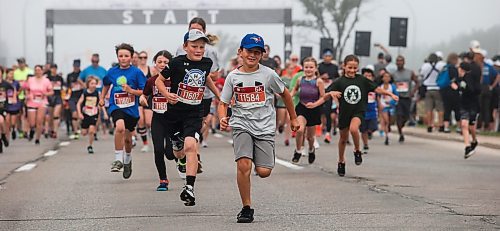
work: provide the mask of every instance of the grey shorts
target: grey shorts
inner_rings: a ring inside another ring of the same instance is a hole
[[[233,129],[233,139],[235,158],[235,162],[242,158],[248,158],[252,160],[256,167],[262,167],[266,168],[273,169],[275,165],[275,149],[274,136],[272,135],[258,137],[252,136],[249,132],[238,129]]]
[[[434,109],[435,109],[439,112],[443,112],[444,110],[444,108],[442,98],[440,93],[439,90],[427,90],[425,97],[425,106],[426,112],[431,111]]]

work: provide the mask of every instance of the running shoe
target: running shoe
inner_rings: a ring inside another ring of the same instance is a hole
[[[449,127],[445,127],[443,132],[446,133],[451,133],[451,131]]]
[[[45,132],[43,132],[43,134],[46,140],[47,139],[49,138],[49,133]]]
[[[29,133],[29,137],[28,140],[31,141],[33,140],[35,133],[34,129],[33,131],[32,129]]]
[[[17,134],[15,130],[12,130],[11,135],[12,140],[16,140],[17,136]]]
[[[183,149],[184,145],[184,138],[182,137],[180,132],[175,132],[171,140],[172,144],[172,147],[174,151],[181,151]]]
[[[112,163],[111,172],[119,172],[123,167],[123,163],[121,161],[117,160],[116,160]]]
[[[254,218],[254,209],[252,209],[248,206],[246,206],[242,208],[242,209],[239,214],[238,212],[237,219],[237,223],[249,223],[253,222]]]
[[[333,130],[333,135],[336,136],[337,134],[337,129],[335,127]]]
[[[203,141],[202,142],[202,146],[203,148],[207,148],[208,146],[207,142]]]
[[[399,143],[404,143],[405,139],[404,135],[400,135],[399,139]]]
[[[389,145],[389,138],[387,137],[386,136],[384,144],[387,145]]]
[[[88,154],[94,154],[94,151],[92,146],[88,146],[87,148]]]
[[[40,140],[36,139],[35,141],[35,145],[40,145]]]
[[[185,185],[180,195],[180,199],[183,201],[185,206],[194,206],[195,204],[195,199],[194,190],[193,186],[189,185]]]
[[[478,144],[477,139],[476,141],[472,141],[470,147],[471,145],[471,149],[474,150],[475,150]],[[7,147],[9,145],[4,145]],[[5,144],[5,140],[4,143]]]
[[[330,133],[326,133],[325,136],[324,142],[329,144],[331,141],[331,137]]]
[[[3,145],[1,139],[0,142],[0,154],[3,153]]]
[[[98,141],[98,137],[97,134],[98,133],[94,134],[94,140],[97,141]]]
[[[433,128],[431,127],[427,127],[427,132],[430,133],[431,133]]]
[[[132,147],[135,147],[137,144],[137,140],[136,142],[137,138],[134,136],[132,136]]]
[[[473,150],[471,146],[467,146],[465,149],[465,152],[464,159],[467,159],[472,156],[475,152],[474,148]]]
[[[461,128],[459,127],[456,128],[456,133],[461,134],[462,132]]]
[[[198,165],[197,172],[199,174],[203,173],[203,169],[201,163],[202,163],[201,161],[200,154],[197,154],[198,161]]]
[[[141,148],[141,152],[146,153],[144,152],[149,152],[149,146],[147,145],[145,145]]]
[[[363,154],[368,154],[369,146],[368,145],[364,145],[363,148]]]
[[[168,191],[168,184],[169,184],[168,180],[160,180],[160,183],[156,190],[157,191]]]
[[[302,154],[296,151],[295,150],[293,155],[292,162],[294,163],[298,163]]]
[[[446,131],[445,130],[444,126],[440,126],[438,130],[438,132],[442,133]]]
[[[319,149],[320,147],[320,145],[316,138],[314,140],[314,147],[315,149]]]
[[[309,164],[310,164],[314,163],[315,159],[315,148],[313,151],[308,153],[308,160]]]
[[[361,151],[358,150],[354,152],[355,164],[357,165],[361,165],[362,163],[362,155]]]
[[[284,130],[284,126],[279,126],[278,129],[279,134],[282,134]]]
[[[8,147],[9,145],[9,140],[8,140],[6,135],[4,134],[2,134],[1,137],[3,143],[5,147]]]
[[[186,157],[182,158],[184,159],[179,159],[177,162],[177,170],[180,177],[180,178],[185,179],[186,177]]]
[[[345,176],[345,163],[338,163],[338,166],[337,171],[338,175],[342,177]]]
[[[124,164],[123,167],[124,167],[123,174],[123,178],[125,179],[129,179],[132,173],[132,161],[131,159],[129,164]]]

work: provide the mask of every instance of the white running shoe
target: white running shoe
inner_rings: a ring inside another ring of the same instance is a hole
[[[145,145],[141,148],[141,152],[146,153],[144,152],[149,152],[149,146],[147,145]]]
[[[208,144],[204,141],[202,141],[202,146],[203,148],[207,148],[208,146]]]
[[[320,145],[316,138],[314,140],[314,145],[315,149],[319,149],[320,147]]]

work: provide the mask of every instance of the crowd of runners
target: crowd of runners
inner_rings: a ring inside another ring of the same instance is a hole
[[[152,54],[137,51],[130,45],[125,43],[115,46],[116,64],[108,70],[99,65],[99,54],[92,54],[90,67],[80,70],[80,60],[73,61],[73,71],[64,79],[56,64],[39,65],[29,68],[24,58],[19,58],[13,68],[0,68],[0,125],[1,129],[0,152],[14,139],[26,139],[40,145],[42,135],[48,139],[58,138],[60,128],[65,127],[69,139],[80,139],[80,135],[88,136],[87,153],[94,154],[93,142],[101,135],[114,135],[114,157],[110,172],[121,172],[124,180],[132,176],[132,149],[139,144],[141,152],[149,152],[151,139],[159,180],[157,191],[167,191],[169,187],[165,159],[175,162],[179,176],[186,181],[179,198],[188,206],[196,205],[194,189],[197,174],[203,173],[201,154],[204,147],[208,147],[208,136],[213,133],[231,131],[237,171],[237,182],[243,207],[237,218],[237,222],[252,222],[254,211],[251,207],[250,192],[250,177],[253,169],[255,174],[263,178],[270,176],[275,164],[275,138],[277,133],[283,133],[284,145],[296,144],[290,158],[293,163],[299,163],[301,157],[306,156],[310,164],[314,163],[321,141],[327,144],[336,142],[338,147],[338,176],[344,176],[346,172],[345,146],[353,142],[353,158],[356,165],[362,165],[362,155],[369,152],[369,141],[377,130],[386,145],[390,145],[391,124],[396,124],[399,144],[405,142],[404,127],[421,123],[429,131],[449,132],[453,127],[464,136],[465,158],[471,157],[478,145],[476,123],[478,116],[482,130],[497,130],[500,59],[488,60],[486,51],[474,40],[469,50],[461,54],[450,53],[445,61],[441,52],[432,53],[417,72],[405,67],[405,57],[398,55],[394,63],[386,48],[377,44],[381,51],[376,64],[361,67],[358,57],[349,54],[338,64],[334,59],[334,51],[325,49],[320,61],[310,56],[300,60],[297,55],[292,55],[283,61],[279,56],[270,57],[270,48],[258,34],[248,34],[242,38],[237,54],[227,69],[221,67],[216,48],[218,37],[206,32],[206,22],[201,18],[193,18],[189,24],[188,30],[175,53],[165,50]],[[111,150],[98,150],[105,154]]]

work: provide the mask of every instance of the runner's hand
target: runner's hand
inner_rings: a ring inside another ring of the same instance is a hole
[[[305,106],[307,107],[305,108],[311,109],[316,107],[315,103],[311,102],[307,103]]]
[[[399,97],[397,95],[393,94],[391,96],[393,100],[398,101],[399,101]]]
[[[82,113],[78,113],[79,118],[83,120],[84,118],[83,114]]]
[[[292,131],[296,132],[300,127],[299,123],[297,119],[294,119],[290,121],[290,125],[291,125],[290,127]]]
[[[99,106],[104,107],[105,104],[104,99],[100,99],[99,102]]]
[[[458,89],[458,85],[454,82],[452,84],[451,82],[451,87],[453,90],[457,90]]]
[[[222,131],[226,131],[228,127],[228,123],[229,117],[224,117],[220,119],[220,130]]]
[[[144,95],[141,95],[139,99],[140,105],[148,107],[149,106],[146,98]]]
[[[128,93],[130,93],[130,90],[132,90],[130,86],[126,84],[125,84],[121,85],[121,86],[123,90],[124,91]]]
[[[328,93],[330,94],[332,98],[340,98],[341,96],[341,92],[337,91],[333,91]]]
[[[177,94],[169,93],[168,93],[166,97],[170,104],[176,104],[178,101],[178,96]]]

